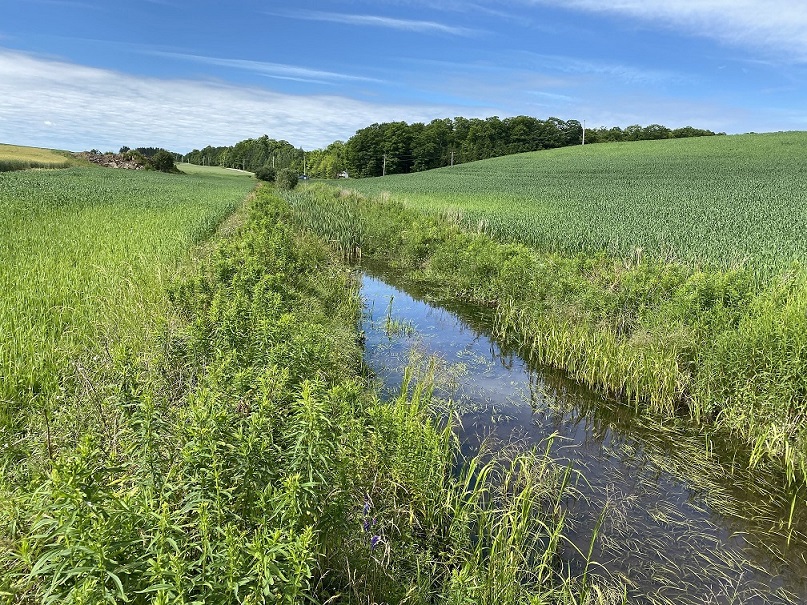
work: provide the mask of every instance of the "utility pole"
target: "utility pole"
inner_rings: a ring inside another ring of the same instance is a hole
[[[305,152],[303,152],[303,175],[306,175],[306,159]]]
[[[383,157],[382,172],[382,176],[385,176],[386,172],[386,154],[384,154]]]
[[[454,163],[454,149],[453,151],[452,149],[451,154],[450,166],[453,167]]]
[[[585,119],[583,122],[583,128],[582,141],[582,145],[585,145],[585,129],[586,131]]]

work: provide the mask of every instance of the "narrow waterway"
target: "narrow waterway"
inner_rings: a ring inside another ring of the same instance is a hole
[[[528,447],[545,443],[553,434],[551,452],[560,465],[571,464],[580,475],[566,502],[570,519],[566,533],[570,540],[561,553],[573,572],[582,571],[583,557],[601,520],[592,556],[596,572],[626,586],[630,603],[765,604],[807,603],[807,518],[805,493],[788,493],[773,473],[749,472],[740,455],[718,439],[682,422],[664,422],[638,413],[618,401],[607,399],[566,378],[562,372],[531,365],[490,337],[492,318],[486,310],[429,301],[427,293],[400,281],[392,272],[368,267],[362,277],[366,362],[390,393],[399,388],[405,366],[417,366],[436,356],[438,368],[437,396],[455,401],[461,421],[459,435],[465,451],[472,454],[485,438]]]

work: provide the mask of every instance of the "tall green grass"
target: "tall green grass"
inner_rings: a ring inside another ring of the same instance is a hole
[[[0,172],[5,172],[34,169],[56,169],[67,168],[75,164],[66,159],[62,160],[50,161],[45,162],[32,160],[6,159],[0,159]]]
[[[676,261],[720,269],[743,268],[767,276],[807,257],[807,183],[800,158],[807,152],[807,132],[782,133],[602,144],[519,154],[420,173],[349,181],[349,187],[372,197],[385,192],[408,206],[429,213],[452,215],[467,228],[480,229],[500,241],[518,242],[549,252],[568,254],[605,252],[616,257],[649,256],[655,260]]]
[[[45,427],[66,409],[66,399],[87,386],[94,367],[143,342],[166,307],[165,287],[169,276],[194,244],[207,236],[243,200],[252,185],[248,180],[204,178],[88,168],[76,168],[55,172],[14,172],[0,175],[0,329],[0,423],[5,448],[16,449],[19,444],[16,436],[31,423]],[[24,447],[18,454],[27,461]],[[56,444],[49,440],[51,454]]]

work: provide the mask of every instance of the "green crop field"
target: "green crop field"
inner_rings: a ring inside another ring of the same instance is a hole
[[[84,164],[81,160],[74,158],[67,153],[48,149],[0,144],[0,172],[33,168],[63,168]]]
[[[603,144],[558,149],[503,157],[420,173],[350,181],[347,186],[370,196],[386,193],[416,209],[444,214],[501,239],[525,243],[546,250],[570,253],[604,251],[621,256],[633,256],[638,249],[657,258],[704,264],[722,268],[741,266],[766,273],[807,257],[807,173],[803,159],[807,151],[807,132],[765,134]]]
[[[203,166],[187,163],[180,163],[176,165],[180,171],[190,175],[199,175],[222,176],[230,177],[251,178],[253,173],[246,171],[231,168],[227,168],[216,166]]]
[[[59,171],[27,171],[0,174],[0,306],[0,426],[21,426],[29,404],[56,396],[65,389],[64,374],[78,359],[84,363],[110,344],[135,339],[148,331],[147,321],[164,301],[165,280],[191,247],[207,235],[243,200],[253,185],[252,179],[171,175],[155,172],[140,172],[95,168],[73,168]]]

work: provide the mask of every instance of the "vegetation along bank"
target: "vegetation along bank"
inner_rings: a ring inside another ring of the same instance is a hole
[[[682,415],[732,433],[745,447],[751,465],[770,464],[783,470],[789,483],[807,479],[807,274],[803,266],[807,213],[804,181],[793,149],[807,146],[805,133],[612,144],[512,156],[419,174],[357,181],[350,184],[370,195],[316,185],[286,194],[299,223],[333,241],[347,257],[370,256],[388,260],[447,294],[496,308],[499,334],[517,341],[535,360],[567,370],[576,379],[663,415]]]
[[[0,177],[4,218],[18,227],[1,233],[5,253],[12,253],[14,273],[2,273],[16,296],[27,296],[21,275],[52,274],[56,285],[40,284],[48,308],[10,316],[33,305],[14,300],[3,308],[11,327],[2,343],[16,385],[2,392],[0,503],[0,599],[5,602],[80,603],[294,603],[305,602],[604,603],[619,599],[583,576],[572,580],[556,556],[564,521],[559,502],[570,477],[540,452],[494,455],[462,462],[445,406],[431,399],[429,375],[406,381],[398,398],[382,403],[363,379],[358,330],[360,307],[355,276],[319,238],[291,227],[289,207],[265,186],[222,224],[255,181],[241,177],[171,175],[89,168],[50,173],[18,173]],[[48,358],[28,357],[26,346],[5,338],[27,325]],[[36,267],[34,254],[56,249],[73,259],[78,279],[52,259]],[[204,239],[221,223],[214,241]]]

